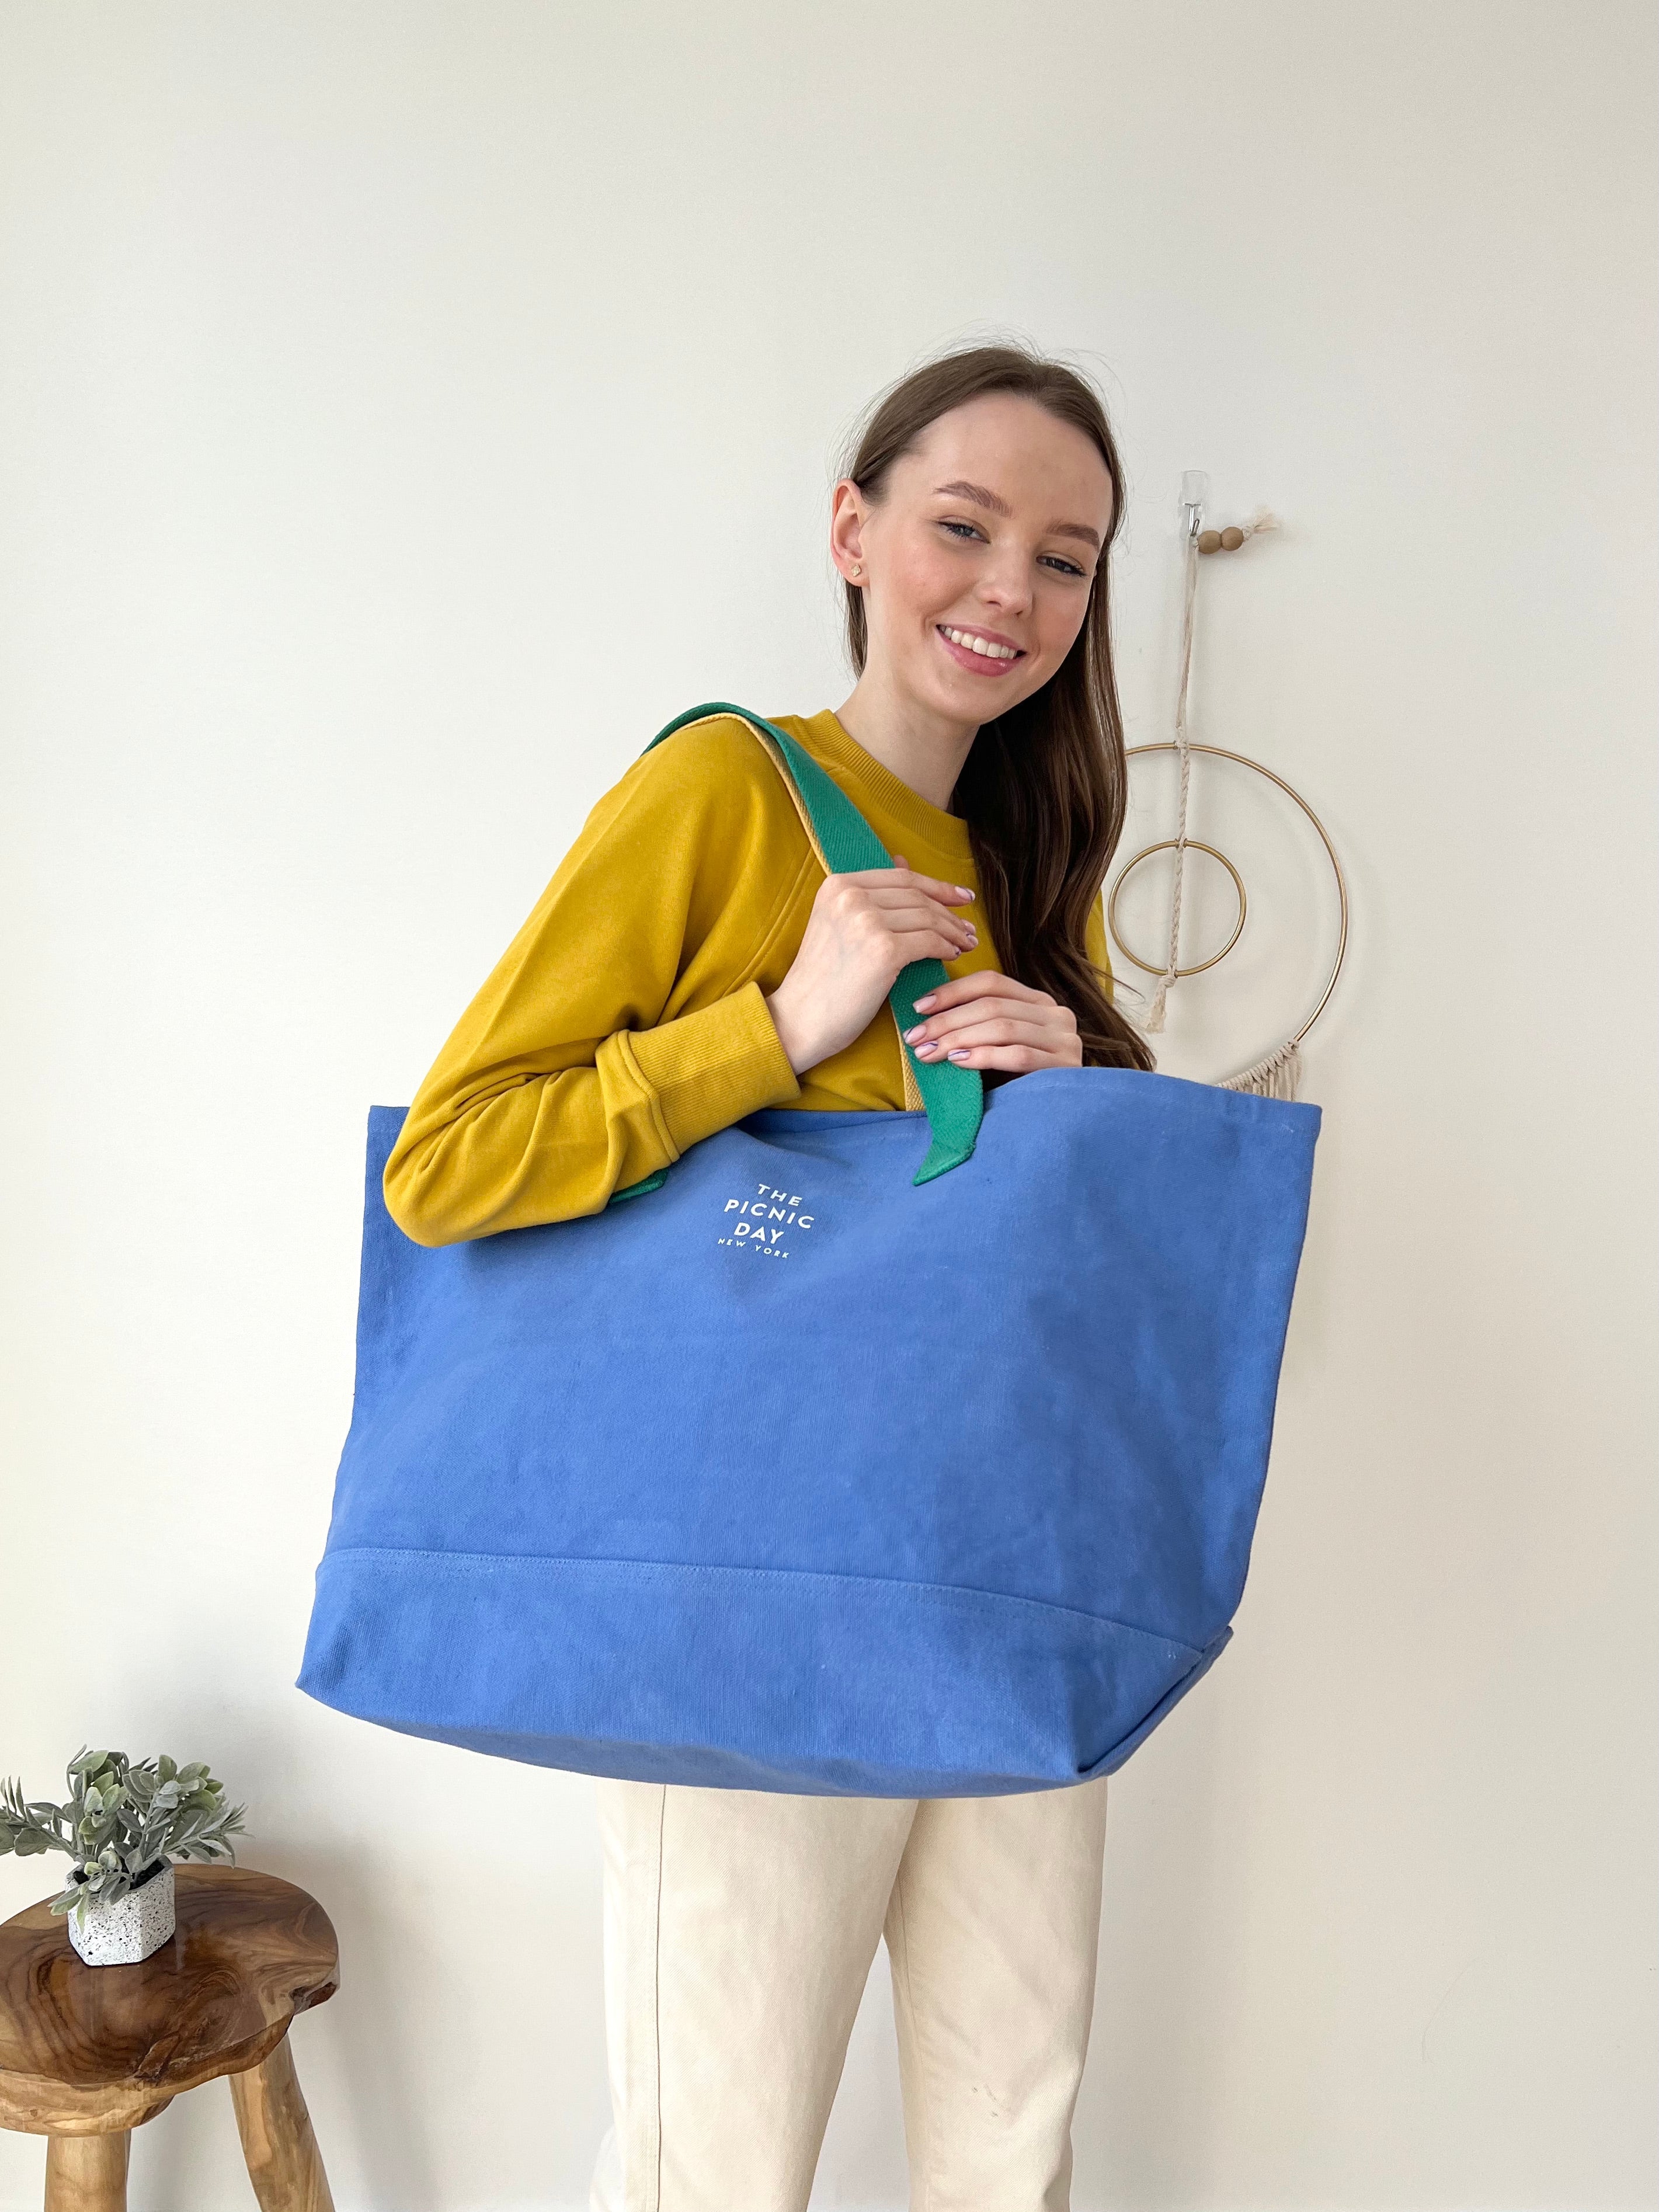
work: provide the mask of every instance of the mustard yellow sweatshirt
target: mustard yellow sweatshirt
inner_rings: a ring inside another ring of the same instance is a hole
[[[755,734],[738,719],[720,716],[684,729],[642,757],[596,806],[538,904],[459,1023],[419,1090],[386,1170],[384,1189],[391,1216],[414,1241],[433,1246],[601,1211],[613,1193],[676,1161],[692,1145],[764,1107],[858,1111],[904,1107],[902,1045],[885,1002],[854,1042],[796,1079],[764,1003],[794,962],[823,872],[777,768]],[[919,871],[978,891],[967,824],[910,791],[826,713],[780,720],[848,794],[887,848]],[[946,965],[954,976],[1000,964],[978,896],[970,910],[980,936],[974,951]],[[1089,957],[1109,975],[1099,902],[1089,930]]]

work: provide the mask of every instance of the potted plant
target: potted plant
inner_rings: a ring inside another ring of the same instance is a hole
[[[67,1914],[70,1941],[84,1962],[94,1966],[140,1962],[172,1938],[175,1927],[173,1860],[234,1861],[229,1837],[242,1831],[244,1808],[227,1805],[222,1785],[202,1762],[180,1767],[166,1756],[133,1762],[120,1752],[83,1749],[67,1767],[68,1802],[25,1802],[17,1781],[0,1781],[0,1852],[26,1856],[61,1850],[75,1861],[62,1893],[50,1902],[52,1912]]]

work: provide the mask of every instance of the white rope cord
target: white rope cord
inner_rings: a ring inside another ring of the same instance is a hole
[[[1165,1028],[1168,995],[1178,978],[1179,947],[1190,796],[1191,753],[1188,720],[1200,550],[1200,508],[1195,504],[1188,508],[1182,619],[1175,725],[1175,743],[1179,763],[1180,781],[1170,927],[1165,968],[1155,983],[1139,1025],[1147,1034],[1160,1035]],[[1265,509],[1260,509],[1239,531],[1239,542],[1278,526],[1277,519]],[[1265,1073],[1265,1062],[1224,1087],[1257,1088],[1252,1079]],[[1299,1060],[1291,1075],[1292,1084],[1299,1072]]]
[[[1175,729],[1180,780],[1170,927],[1165,968],[1157,980],[1140,1025],[1147,1034],[1160,1034],[1165,1027],[1168,994],[1176,980],[1190,791],[1191,755],[1187,723],[1199,556],[1197,546],[1198,509],[1194,508],[1186,537],[1183,605]]]

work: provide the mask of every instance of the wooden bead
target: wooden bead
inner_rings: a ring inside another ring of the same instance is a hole
[[[1220,532],[1219,544],[1222,550],[1231,550],[1238,549],[1244,541],[1243,531],[1235,526],[1231,526]]]
[[[1212,554],[1219,549],[1223,543],[1222,534],[1214,530],[1206,530],[1198,536],[1197,544],[1199,553],[1206,555]]]

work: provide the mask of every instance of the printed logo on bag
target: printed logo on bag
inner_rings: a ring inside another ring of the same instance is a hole
[[[722,1226],[726,1231],[717,1240],[722,1245],[779,1260],[790,1257],[790,1244],[800,1232],[810,1232],[814,1225],[813,1213],[801,1211],[802,1197],[763,1183],[757,1184],[754,1196],[728,1198],[723,1208]]]

